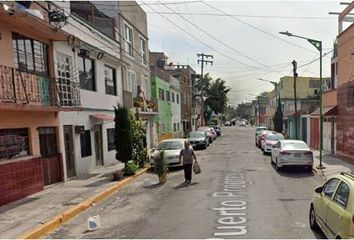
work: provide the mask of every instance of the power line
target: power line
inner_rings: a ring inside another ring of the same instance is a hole
[[[206,31],[195,24],[188,19],[183,16],[178,14],[179,18],[180,17],[196,28],[204,33],[211,38],[228,48],[237,53],[245,58],[246,58],[255,63],[263,67],[264,68],[272,68],[269,66],[267,66],[262,63],[261,63],[254,59],[242,53],[214,36]],[[175,13],[176,13],[174,10],[167,6],[165,4],[160,2],[163,5],[167,8]]]
[[[144,3],[142,0],[141,3],[135,4],[125,4],[120,6],[125,7],[139,7],[139,5],[144,5],[148,6],[153,5],[161,5],[161,3],[156,2]],[[171,5],[175,5],[189,3],[198,3],[202,1],[188,1],[182,2],[178,1],[180,2],[168,2],[165,4]],[[102,1],[102,4],[100,3],[95,2],[94,4],[97,6],[110,6],[106,4],[104,4],[104,1]],[[74,3],[83,4],[87,4],[86,1],[81,1],[83,2],[77,1]]]
[[[272,37],[284,42],[288,43],[289,44],[297,47],[304,50],[315,53],[315,51],[310,50],[299,45],[293,43],[277,36],[268,32],[267,32],[260,28],[244,21],[223,11],[203,1],[201,3],[207,6],[232,18],[239,22],[240,22],[252,28],[264,33],[265,34]]]
[[[195,13],[188,11],[190,12],[175,12],[177,13],[171,12],[159,11],[155,12],[151,11],[145,11],[146,13],[153,14],[174,15],[196,16],[203,16],[228,17],[232,16],[236,17],[245,18],[253,18],[274,19],[284,19],[305,20],[333,20],[337,19],[333,17],[307,16],[291,16],[269,15],[258,15],[236,14],[225,14],[219,13],[221,14],[215,13]],[[141,11],[131,10],[119,10],[119,11],[112,9],[106,9],[100,8],[100,10],[116,12],[139,12]],[[125,6],[121,6],[123,7],[127,6],[126,4]],[[201,1],[197,1],[195,2],[199,2]]]
[[[231,57],[218,50],[207,44],[206,43],[195,36],[187,31],[183,28],[179,26],[175,23],[166,17],[160,14],[158,15],[160,16],[175,26],[182,31],[190,36],[194,39],[206,46],[210,49],[227,58],[231,60],[241,64],[252,68],[256,68],[256,67],[249,65]],[[156,10],[152,8],[153,7],[147,5],[150,9],[156,12]]]

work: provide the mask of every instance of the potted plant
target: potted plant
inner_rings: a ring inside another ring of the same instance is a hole
[[[139,108],[144,106],[144,104],[143,99],[139,97],[135,97],[133,100],[133,105],[134,107],[138,107]]]
[[[147,104],[148,109],[151,109],[151,111],[154,107],[154,102],[152,101],[148,101]]]
[[[168,164],[165,158],[165,152],[163,151],[159,151],[159,152],[156,156],[154,160],[154,166],[155,172],[158,176],[159,180],[159,183],[162,184],[166,183],[166,178],[168,170]]]

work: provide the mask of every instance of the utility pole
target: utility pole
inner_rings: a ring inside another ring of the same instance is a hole
[[[213,65],[213,61],[211,60],[206,60],[209,59],[213,59],[213,55],[210,55],[202,53],[200,55],[198,52],[197,57],[200,58],[201,56],[201,59],[198,59],[197,62],[198,64],[201,63],[201,76],[200,80],[202,81],[204,78],[204,62],[207,65],[209,62],[212,66]],[[203,127],[205,123],[204,116],[204,99],[203,92],[201,92],[201,124]]]
[[[297,141],[298,137],[298,121],[297,106],[297,102],[296,85],[298,75],[297,70],[297,63],[294,59],[292,62],[293,68],[294,85],[294,93],[295,109],[295,138]]]

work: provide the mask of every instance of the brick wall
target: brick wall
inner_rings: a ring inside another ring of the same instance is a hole
[[[0,206],[4,205],[40,191],[44,190],[43,178],[43,174],[42,167],[41,158],[35,158],[26,160],[0,164]]]
[[[354,107],[348,108],[347,97],[347,88],[354,85],[354,81],[341,85],[338,89],[338,93],[337,97],[338,105],[337,128],[337,155],[344,157],[350,161],[350,162],[354,163]]]

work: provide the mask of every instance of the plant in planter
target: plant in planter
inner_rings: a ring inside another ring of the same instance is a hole
[[[153,110],[155,106],[153,101],[148,101],[147,104],[147,108],[152,110],[152,108]]]
[[[154,160],[154,168],[155,172],[158,176],[159,180],[159,183],[162,184],[166,183],[166,178],[168,170],[168,164],[165,158],[165,153],[164,151],[160,151],[157,155]]]
[[[139,108],[144,106],[144,102],[142,98],[138,97],[135,97],[133,100],[133,105],[134,107],[138,107]]]

